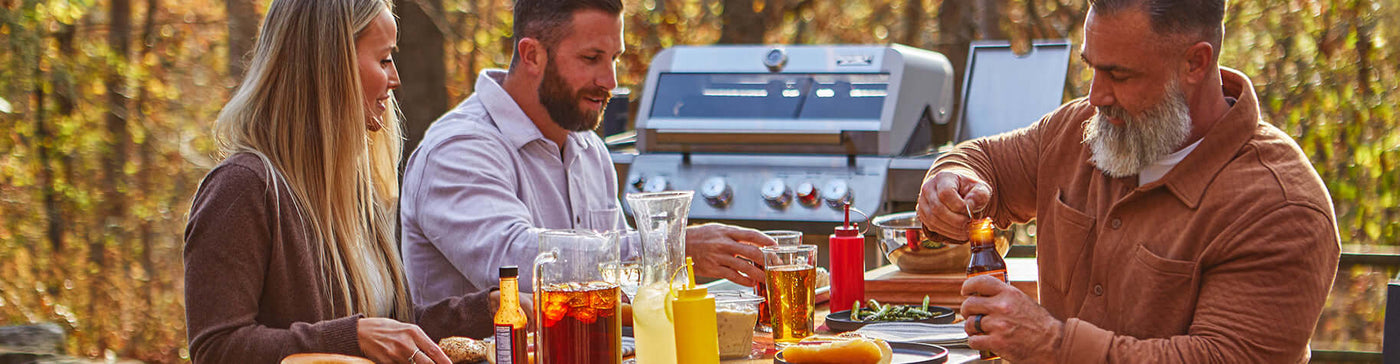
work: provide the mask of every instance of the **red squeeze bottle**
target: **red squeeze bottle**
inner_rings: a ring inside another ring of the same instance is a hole
[[[829,262],[831,282],[829,307],[834,311],[850,309],[855,302],[864,301],[864,248],[865,242],[864,238],[859,232],[858,226],[850,223],[850,205],[848,202],[845,206],[845,221],[843,225],[836,227],[834,233],[829,238]]]

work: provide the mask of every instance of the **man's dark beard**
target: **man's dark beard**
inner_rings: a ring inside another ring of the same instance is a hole
[[[600,123],[610,95],[610,90],[600,88],[586,89],[581,89],[577,92],[569,92],[567,83],[555,69],[552,55],[550,61],[546,68],[544,78],[539,89],[539,99],[554,122],[562,128],[571,131],[585,131],[595,129]],[[603,106],[597,111],[582,110],[578,103],[586,97],[598,98],[603,100]]]

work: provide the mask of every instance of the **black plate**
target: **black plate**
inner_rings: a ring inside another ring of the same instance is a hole
[[[919,320],[885,321],[852,321],[849,316],[851,310],[846,310],[834,312],[827,315],[825,321],[828,328],[834,332],[842,332],[855,330],[865,325],[873,323],[894,322],[918,322],[934,324],[945,324],[952,323],[955,318],[954,311],[950,308],[938,306],[929,306],[929,312],[933,314],[930,318]]]
[[[949,350],[941,346],[928,344],[903,342],[889,342],[895,357],[891,364],[940,364],[944,363],[948,360]],[[776,364],[790,364],[784,360],[781,351],[775,357],[773,362]]]

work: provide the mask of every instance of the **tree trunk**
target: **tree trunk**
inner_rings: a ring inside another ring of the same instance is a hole
[[[973,5],[970,1],[954,0],[943,0],[939,7],[937,18],[939,27],[939,46],[936,50],[946,56],[952,65],[954,73],[954,100],[956,108],[960,109],[964,75],[970,44],[974,38],[976,31],[973,22]]]
[[[721,18],[721,35],[718,41],[719,44],[762,44],[767,28],[764,13],[754,10],[755,0],[723,0],[723,12]]]
[[[39,57],[35,63],[33,73],[33,86],[34,102],[36,111],[34,120],[36,153],[39,160],[39,179],[38,183],[41,188],[41,197],[45,207],[46,233],[51,249],[51,256],[60,256],[64,244],[62,230],[62,224],[57,193],[57,183],[54,173],[51,157],[55,152],[56,139],[48,124],[54,122],[47,119],[46,95],[44,86],[43,57]]]
[[[1356,42],[1355,46],[1358,58],[1357,73],[1357,85],[1360,95],[1367,97],[1368,101],[1373,92],[1371,85],[1370,74],[1372,65],[1371,57],[1374,47],[1372,38],[1375,24],[1368,14],[1371,7],[1370,1],[1358,0],[1352,13],[1355,17],[1353,20],[1356,25]]]
[[[981,39],[1003,40],[1008,38],[1006,34],[1001,27],[1001,19],[1005,18],[1002,11],[1002,0],[977,0],[975,3],[977,17],[975,21],[977,32],[977,36]]]
[[[50,124],[69,119],[75,110],[75,90],[69,70],[71,61],[76,53],[74,42],[77,27],[72,24],[60,24],[56,33],[54,34],[60,56],[58,64],[52,65],[53,72],[50,77],[57,114],[55,118],[44,120],[43,99],[38,100],[40,116],[37,122],[40,147],[39,155],[44,181],[42,181],[47,223],[46,233],[55,259],[63,259],[66,245],[63,227],[67,224],[64,217],[61,198],[58,194],[59,183],[55,174],[55,168],[68,168],[69,153],[57,153],[59,141],[49,128]],[[54,163],[55,154],[59,154],[58,158],[62,163]],[[70,178],[66,183],[72,183]]]
[[[108,139],[102,162],[107,181],[103,184],[102,220],[104,235],[90,242],[89,258],[95,272],[91,293],[90,317],[99,317],[98,307],[108,308],[109,300],[103,295],[111,289],[106,283],[107,243],[119,244],[124,241],[124,219],[126,208],[125,172],[124,167],[127,163],[130,137],[128,129],[128,97],[126,93],[126,78],[124,69],[129,61],[132,10],[129,0],[112,0],[109,13],[111,17],[108,38],[109,48],[113,54],[115,61],[109,68],[106,81],[109,109],[105,124]],[[101,335],[98,341],[99,348],[107,349],[106,335]],[[100,328],[93,332],[109,332]]]
[[[56,189],[50,157],[54,143],[54,138],[52,133],[48,128],[46,116],[44,77],[43,56],[35,58],[32,79],[32,91],[35,109],[34,130],[35,136],[34,145],[39,162],[38,184],[41,189],[41,198],[45,207],[45,217],[47,221],[47,236],[53,252],[57,253],[62,245],[62,235],[54,217],[57,212],[56,205]],[[31,256],[38,256],[37,244],[26,244]]]
[[[905,29],[902,37],[899,43],[915,47],[923,47],[921,36],[923,33],[922,29],[926,15],[926,11],[923,4],[923,0],[908,0],[905,2],[904,23]],[[958,0],[949,0],[953,2]]]
[[[153,332],[158,332],[160,326],[153,323],[159,319],[161,310],[157,305],[156,295],[164,289],[162,274],[157,273],[154,242],[157,238],[152,217],[141,217],[139,224],[140,262],[146,279],[143,287],[140,291],[144,304],[137,335],[133,335],[135,340],[128,348],[141,348],[151,346],[143,341],[150,339]],[[155,196],[158,192],[154,178],[161,175],[153,169],[159,163],[155,146],[159,138],[152,138],[154,124],[140,111],[149,99],[149,91],[144,82],[138,84],[137,97],[133,109],[137,111],[136,115],[147,136],[138,148],[139,165],[143,172],[138,174],[137,186],[147,204],[159,203]],[[156,45],[155,20],[159,10],[159,0],[146,0],[146,15],[142,28],[142,43],[138,59],[143,59],[153,51]],[[149,77],[159,80],[162,73],[154,70]]]
[[[236,82],[241,81],[243,75],[246,70],[246,58],[254,47],[259,25],[259,15],[256,11],[254,1],[248,0],[225,0],[225,4],[228,21],[228,42],[229,46],[227,70],[232,80]]]
[[[399,49],[395,57],[402,86],[394,92],[404,116],[405,142],[403,153],[405,159],[415,149],[430,124],[447,111],[449,104],[446,87],[445,44],[445,35],[438,25],[441,21],[438,16],[442,8],[442,0],[395,0],[395,7],[399,17],[400,35],[398,45]]]

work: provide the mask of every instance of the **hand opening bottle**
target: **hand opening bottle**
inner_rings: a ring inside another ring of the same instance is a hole
[[[969,240],[971,251],[971,257],[966,271],[968,278],[984,275],[990,275],[996,277],[1004,282],[1008,281],[1005,261],[996,249],[994,233],[995,227],[991,218],[971,219],[968,228]],[[998,358],[1000,356],[988,350],[980,351],[981,359],[985,360]]]

